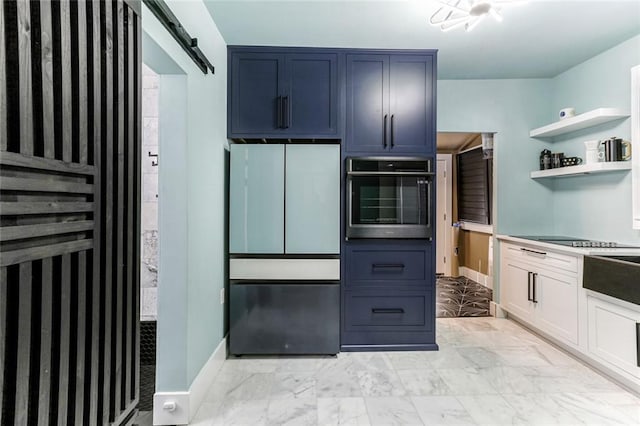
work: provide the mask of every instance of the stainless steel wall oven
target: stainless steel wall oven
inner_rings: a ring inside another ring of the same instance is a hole
[[[432,159],[417,157],[362,157],[358,158],[346,158],[347,179],[346,234],[347,239],[368,238],[399,238],[432,239],[433,233],[431,213],[432,209],[434,172]]]

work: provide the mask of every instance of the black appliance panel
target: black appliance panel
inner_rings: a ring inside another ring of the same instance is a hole
[[[397,158],[388,158],[373,157],[369,158],[347,158],[347,238],[432,238],[431,212],[433,200],[433,176],[431,159],[409,157]]]
[[[244,281],[230,283],[230,353],[234,355],[253,354],[335,354],[339,352],[340,340],[340,288],[338,282],[309,283],[305,282],[251,282]]]

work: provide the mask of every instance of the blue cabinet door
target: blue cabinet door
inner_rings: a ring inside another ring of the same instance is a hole
[[[389,135],[391,152],[414,153],[433,153],[435,126],[433,110],[434,89],[433,84],[433,57],[429,55],[422,56],[414,55],[392,55],[390,59],[390,112]]]
[[[346,151],[357,153],[431,154],[435,152],[435,55],[401,54],[381,55],[371,54],[348,54],[346,60],[347,69],[346,76]]]
[[[340,54],[332,50],[234,47],[229,49],[228,62],[228,137],[232,139],[287,138],[340,138],[340,115],[339,88],[340,74],[338,68]]]
[[[284,124],[286,134],[306,135],[336,135],[338,131],[338,55],[333,53],[323,54],[319,53],[301,54],[286,55],[286,77],[287,87],[283,105],[285,117]]]
[[[258,137],[280,131],[279,126],[278,110],[280,99],[284,91],[284,55],[272,53],[236,52],[230,55],[231,66],[228,120],[228,130],[229,134],[240,133],[248,137],[254,136]]]
[[[340,145],[287,145],[286,151],[285,252],[291,254],[340,254]]]
[[[389,101],[389,55],[382,55],[349,54],[346,58],[346,128],[346,151],[351,152],[363,152],[372,153],[388,151]]]
[[[229,251],[233,254],[253,253],[270,254],[284,254],[284,145],[244,145],[232,144],[230,148],[230,172]]]

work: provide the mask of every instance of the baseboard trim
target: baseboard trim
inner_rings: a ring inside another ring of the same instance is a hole
[[[219,344],[193,381],[188,391],[166,392],[157,392],[154,394],[153,413],[153,424],[158,426],[163,425],[186,425],[192,420],[203,401],[209,388],[220,370],[227,356],[227,337],[225,336]],[[172,405],[173,410],[169,409]]]
[[[157,392],[154,394],[153,411],[153,425],[181,425],[188,424],[189,420],[189,392],[184,391],[180,392]]]
[[[561,340],[530,324],[526,321],[521,319],[516,315],[507,312],[507,318],[515,322],[524,328],[583,363],[584,365],[616,382],[616,383],[632,393],[640,397],[640,384],[633,378],[627,377],[625,373],[620,373],[613,368],[584,352],[580,347],[576,347]]]
[[[439,350],[439,346],[435,343],[430,344],[408,344],[386,345],[378,345],[374,344],[370,345],[346,344],[341,345],[341,352],[363,352],[386,351],[435,351]]]
[[[207,362],[193,381],[189,390],[189,397],[190,413],[189,420],[192,420],[203,401],[209,388],[213,382],[227,357],[227,337],[225,336],[221,341]]]
[[[507,312],[503,310],[501,306],[493,301],[491,301],[490,304],[490,314],[492,317],[499,318],[507,318]]]
[[[493,281],[491,276],[483,274],[479,272],[464,266],[460,266],[459,269],[459,274],[480,284],[484,286],[493,290]]]

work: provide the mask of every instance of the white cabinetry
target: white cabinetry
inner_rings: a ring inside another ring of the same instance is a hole
[[[529,266],[506,256],[501,262],[501,306],[510,313],[517,316],[521,319],[530,322],[533,320],[534,308],[534,304],[531,300],[531,274]]]
[[[567,275],[550,270],[540,269],[534,275],[534,284],[536,288],[536,314],[538,322],[540,328],[560,338],[565,339],[575,344],[578,344],[578,281],[576,275]]]
[[[631,125],[632,153],[632,188],[633,210],[633,229],[640,229],[640,139],[640,64],[632,69],[632,92],[631,99],[632,103],[631,108],[632,121]]]
[[[578,258],[574,256],[502,242],[501,250],[501,305],[508,313],[529,324],[555,337],[576,345],[578,344]]]
[[[640,307],[634,310],[605,300],[588,293],[587,297],[588,317],[588,351],[591,356],[613,369],[621,370],[640,380],[640,341]]]

